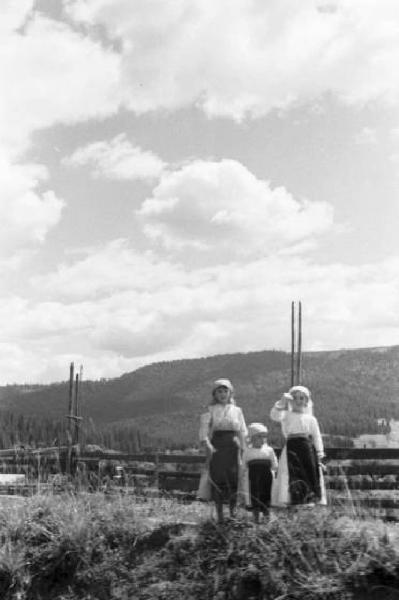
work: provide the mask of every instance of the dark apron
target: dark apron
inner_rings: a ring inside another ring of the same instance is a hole
[[[289,489],[291,497],[291,504],[303,504],[320,501],[321,497],[320,477],[318,461],[316,451],[311,439],[308,436],[302,435],[288,437],[287,442],[287,457],[289,477]]]
[[[271,490],[273,478],[271,470],[271,462],[267,459],[255,459],[248,462],[249,493],[251,501],[251,505],[253,509],[265,512],[270,505],[271,494]]]
[[[235,431],[215,431],[212,436],[211,442],[216,450],[211,458],[209,466],[209,471],[211,483],[212,499],[217,502],[230,503],[235,502],[237,497],[238,477],[238,455],[239,449],[236,442],[237,434]]]

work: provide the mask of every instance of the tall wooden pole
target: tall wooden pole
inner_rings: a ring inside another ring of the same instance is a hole
[[[301,370],[302,372],[302,308],[301,301],[299,301],[298,306],[298,331],[297,354],[297,365],[296,384],[299,385],[301,384],[302,375]]]
[[[77,444],[78,442],[78,432],[79,426],[77,417],[78,415],[78,405],[79,383],[79,375],[77,372],[75,379],[75,391],[74,404],[73,417],[75,417],[73,420],[74,421],[73,425],[74,435],[73,444]]]
[[[73,397],[74,375],[74,364],[72,361],[70,364],[69,393],[68,410],[67,421],[68,419],[67,428],[67,446],[66,471],[69,475],[71,471],[71,452],[73,440],[73,433],[74,429],[73,422]]]
[[[293,301],[291,304],[291,387],[293,387],[295,382],[295,304]]]
[[[73,414],[73,396],[74,376],[74,364],[72,361],[70,364],[70,368],[69,389],[69,396],[68,411],[68,415],[71,417]]]
[[[83,372],[83,365],[80,365],[79,380],[80,381],[78,399],[78,403],[77,416],[79,417],[81,416],[82,408],[82,392]]]
[[[80,444],[80,427],[82,418],[81,417],[81,405],[82,391],[83,369],[83,365],[80,365],[79,376],[77,378],[76,387],[75,416],[76,417],[75,422],[76,439],[75,440],[76,444]]]

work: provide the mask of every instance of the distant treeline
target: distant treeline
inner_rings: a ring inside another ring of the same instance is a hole
[[[179,449],[197,445],[199,417],[209,403],[212,380],[221,377],[230,378],[235,386],[237,403],[242,407],[247,422],[262,421],[269,427],[269,441],[276,446],[282,445],[280,425],[270,421],[270,410],[273,404],[290,385],[290,355],[280,350],[220,355],[206,358],[155,363],[115,378],[96,381],[83,381],[81,388],[81,413],[83,417],[82,441],[133,452],[146,446]],[[311,389],[314,402],[314,412],[319,421],[322,433],[350,438],[363,434],[384,433],[378,425],[377,419],[399,419],[399,346],[392,347],[303,353],[303,384]],[[18,441],[28,444],[51,444],[54,439],[67,439],[65,430],[68,399],[68,382],[46,385],[12,385],[0,387],[1,432],[0,446],[8,447]]]
[[[136,453],[149,450],[182,450],[198,446],[197,438],[192,439],[188,442],[181,441],[181,436],[173,435],[176,423],[165,418],[159,424],[159,428],[153,427],[151,431],[152,435],[140,430],[134,422],[128,421],[96,425],[92,419],[84,421],[80,430],[79,440],[82,445],[97,445],[104,449],[111,449],[131,453]],[[63,445],[68,441],[68,433],[65,421],[22,416],[9,411],[1,411],[0,416],[0,449],[12,448],[16,446],[23,446],[27,448],[36,448]],[[346,435],[354,429],[342,427],[342,433],[324,435],[324,442],[326,446],[334,447],[353,446],[352,435]],[[280,447],[282,443],[281,433],[278,424],[269,422],[269,442],[274,446]],[[364,426],[376,433],[387,433],[389,429],[385,426],[378,426],[375,421],[370,422],[363,420]],[[363,434],[365,429],[360,430]]]
[[[21,446],[28,448],[36,448],[63,445],[67,443],[68,433],[66,426],[66,421],[41,418],[40,419],[30,416],[18,415],[10,411],[1,411],[0,416],[0,449],[6,449]],[[96,425],[90,418],[81,425],[79,440],[82,445],[94,444],[106,449],[112,449],[134,453],[156,446],[164,447],[164,441],[154,440],[131,424],[123,423]]]

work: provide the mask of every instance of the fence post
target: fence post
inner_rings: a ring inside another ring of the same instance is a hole
[[[73,432],[72,439],[72,444],[75,445],[78,443],[79,434],[78,413],[78,404],[79,386],[80,382],[78,373],[76,373],[75,380],[75,388],[73,406],[72,415],[73,419],[71,419],[71,428]]]
[[[39,451],[37,455],[37,493],[41,492],[40,491],[40,484],[41,480],[40,469],[41,468],[40,451]]]
[[[74,364],[72,361],[70,364],[69,395],[68,396],[69,400],[68,405],[67,425],[67,429],[66,433],[67,437],[67,442],[66,473],[70,476],[71,470],[71,449],[73,442],[73,427],[74,427],[72,418],[73,414],[73,397],[74,375]]]
[[[160,465],[159,458],[159,453],[160,452],[156,451],[155,455],[155,459],[154,478],[154,484],[157,490],[159,491],[160,487],[159,476]]]

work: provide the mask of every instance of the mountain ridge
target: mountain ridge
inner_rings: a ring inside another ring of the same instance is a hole
[[[98,424],[127,423],[158,439],[172,440],[177,443],[187,444],[196,442],[199,416],[209,402],[212,380],[222,377],[231,379],[236,389],[237,402],[243,409],[247,421],[260,420],[267,423],[272,439],[278,439],[278,429],[269,419],[270,408],[281,393],[290,387],[290,354],[277,350],[224,354],[209,357],[158,362],[111,379],[82,382],[82,415]],[[312,390],[316,414],[324,432],[353,436],[362,433],[373,433],[377,431],[376,418],[399,418],[399,346],[303,352],[303,382]],[[51,384],[27,386],[4,386],[0,388],[0,409],[22,414],[57,419],[64,418],[67,411],[69,381]]]

